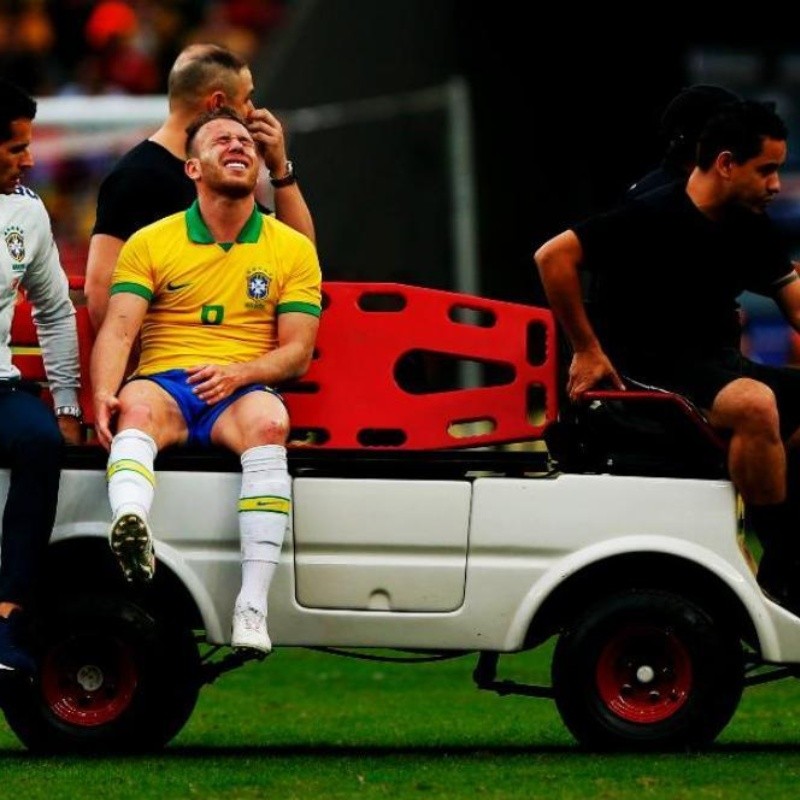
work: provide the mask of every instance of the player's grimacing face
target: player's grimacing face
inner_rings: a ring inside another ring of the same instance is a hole
[[[258,176],[259,164],[255,144],[250,134],[242,124],[233,120],[223,118],[210,121],[198,131],[196,144],[197,158],[201,180],[206,184],[224,194],[234,197],[246,196],[254,190]]]

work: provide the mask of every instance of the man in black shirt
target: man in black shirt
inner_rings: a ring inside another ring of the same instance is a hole
[[[194,44],[184,49],[173,64],[168,81],[169,114],[162,126],[149,138],[124,155],[102,182],[98,195],[96,219],[90,242],[86,272],[85,291],[88,309],[95,331],[99,328],[106,311],[112,272],[123,243],[136,230],[165,216],[188,208],[195,199],[195,186],[184,172],[186,128],[201,113],[228,105],[246,119],[270,177],[275,212],[278,219],[315,241],[313,220],[294,175],[292,163],[288,161],[282,125],[268,109],[255,109],[252,102],[253,80],[247,64],[229,50],[215,44]]]
[[[787,465],[800,441],[800,371],[789,367],[772,367],[752,362],[741,354],[737,298],[744,289],[773,296],[790,324],[800,331],[800,281],[779,235],[764,211],[780,190],[779,170],[787,158],[787,128],[770,104],[742,101],[726,105],[707,124],[698,143],[697,163],[685,186],[677,182],[572,227],[543,244],[534,255],[551,306],[574,350],[567,387],[571,399],[604,382],[624,390],[624,376],[685,394],[705,411],[711,424],[729,438],[728,469],[766,550],[759,569],[759,583],[790,608],[800,609],[800,578],[795,570],[800,566],[800,532],[791,529],[795,515],[787,498]],[[596,277],[591,318],[583,305],[578,269],[590,269]],[[800,477],[791,475],[791,495],[800,494]]]

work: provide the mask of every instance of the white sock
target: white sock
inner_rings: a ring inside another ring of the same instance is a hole
[[[237,606],[251,607],[267,616],[267,593],[277,564],[268,562],[249,560],[242,560],[242,585],[236,601]]]
[[[112,512],[112,519],[116,519],[119,514],[129,510],[142,514],[146,519],[152,505],[154,495],[155,479],[153,467],[157,451],[156,443],[148,434],[136,429],[126,429],[113,437],[107,465],[108,496]]]
[[[286,451],[282,445],[266,445],[248,449],[241,456],[243,473],[239,504],[239,520],[242,566],[242,586],[235,604],[250,606],[263,613],[267,614],[267,597],[270,584],[279,559],[291,507],[291,484],[287,466]]]

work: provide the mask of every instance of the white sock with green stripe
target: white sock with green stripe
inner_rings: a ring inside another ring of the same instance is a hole
[[[250,606],[266,614],[268,589],[278,562],[291,508],[291,485],[288,471],[285,446],[277,445],[265,445],[248,449],[241,456],[243,473],[239,505],[239,522],[242,564],[242,586],[236,604]]]
[[[131,511],[143,514],[146,519],[152,505],[154,495],[155,479],[153,466],[157,451],[156,442],[143,431],[132,428],[121,431],[113,437],[108,460],[106,474],[109,500],[112,511],[112,519],[116,519],[120,513]]]

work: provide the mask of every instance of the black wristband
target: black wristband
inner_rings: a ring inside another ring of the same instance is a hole
[[[286,174],[280,178],[270,178],[271,185],[275,188],[280,188],[294,184],[297,180],[292,161],[286,161]]]

